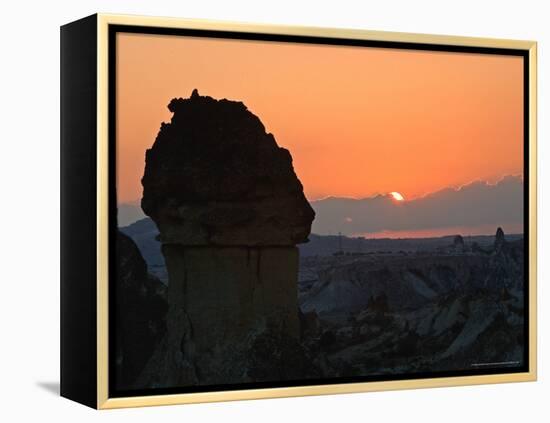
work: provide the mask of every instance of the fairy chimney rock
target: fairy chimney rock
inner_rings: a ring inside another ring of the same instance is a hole
[[[297,296],[297,282],[299,254],[296,244],[307,242],[315,212],[304,196],[302,185],[294,172],[290,152],[278,146],[273,136],[265,131],[263,124],[243,103],[202,96],[195,89],[189,99],[173,99],[168,106],[173,115],[170,123],[162,125],[152,148],[147,151],[143,187],[142,209],[158,226],[169,278],[167,328],[165,340],[153,357],[142,379],[143,383],[158,387],[198,383],[216,384],[232,380],[236,383],[265,357],[250,357],[250,343],[257,336],[268,336],[276,346],[291,345],[300,335]],[[296,366],[289,360],[274,361],[270,358],[264,365],[280,369]],[[164,366],[167,361],[173,363],[175,371]],[[249,368],[246,360],[256,363]]]
[[[498,253],[499,252],[503,249],[506,243],[506,241],[503,229],[500,227],[498,227],[496,232],[494,244],[494,251]]]

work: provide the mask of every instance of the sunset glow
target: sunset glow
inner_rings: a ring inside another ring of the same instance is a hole
[[[414,199],[448,187],[457,187],[475,180],[496,181],[505,175],[521,174],[523,169],[523,63],[521,57],[458,53],[218,39],[121,33],[117,35],[117,195],[119,203],[139,201],[142,195],[141,181],[146,150],[152,146],[162,122],[169,122],[172,116],[166,106],[175,97],[188,97],[196,87],[202,95],[241,101],[259,118],[280,146],[290,150],[295,171],[309,200],[331,197],[366,198],[389,193],[396,203],[408,204]]]

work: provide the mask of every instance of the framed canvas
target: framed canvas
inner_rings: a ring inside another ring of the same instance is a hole
[[[108,408],[536,380],[536,42],[336,29],[276,26],[99,14],[61,27],[61,395],[95,408]]]

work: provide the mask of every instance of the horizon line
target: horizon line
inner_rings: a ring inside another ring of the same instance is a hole
[[[478,178],[470,180],[471,181],[457,185],[449,185],[439,189],[418,196],[410,197],[405,197],[403,201],[406,202],[418,200],[446,190],[453,190],[454,192],[458,192],[471,185],[478,183],[483,183],[487,186],[495,186],[508,178],[515,178],[523,180],[524,176],[523,173],[513,173],[511,174],[507,174],[501,175],[494,183],[487,179]],[[378,197],[389,197],[392,192],[402,193],[398,190],[394,190],[394,191],[383,193],[379,192],[368,196],[355,197],[351,196],[341,196],[329,195],[313,199],[308,199],[309,203],[317,202],[329,199],[338,199],[360,201],[374,199]]]
[[[507,178],[517,178],[523,180],[524,176],[523,173],[516,173],[512,174],[505,174],[501,176],[494,183],[487,179],[478,178],[470,180],[471,181],[458,185],[449,185],[439,189],[417,196],[411,198],[405,197],[403,201],[406,202],[414,201],[447,190],[453,190],[454,192],[458,192],[467,187],[476,183],[483,183],[487,186],[495,186],[497,185]],[[348,196],[328,195],[314,199],[306,198],[310,203],[318,202],[329,199],[336,199],[360,201],[374,199],[378,197],[387,197],[391,195],[390,192],[382,193],[379,192],[371,195],[358,197]],[[127,200],[119,202],[117,198],[117,206],[124,205],[131,205],[141,202],[141,198],[135,198],[137,199]],[[393,192],[401,192],[398,190],[394,190]]]
[[[434,236],[404,237],[398,237],[394,238],[390,237],[377,237],[373,238],[360,235],[332,234],[321,234],[312,232],[309,236],[330,237],[340,237],[340,236],[351,239],[378,240],[409,240],[413,239],[417,240],[422,239],[436,239],[449,237],[460,236],[463,238],[486,237],[495,237],[497,233],[493,234],[471,234],[465,235],[458,233],[450,233],[446,235]],[[504,233],[505,237],[510,236],[524,236],[524,232],[518,233],[517,231],[512,233]]]

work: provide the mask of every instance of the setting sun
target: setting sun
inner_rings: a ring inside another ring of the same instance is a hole
[[[393,198],[394,200],[399,201],[404,201],[404,197],[398,192],[390,192],[390,194]]]

